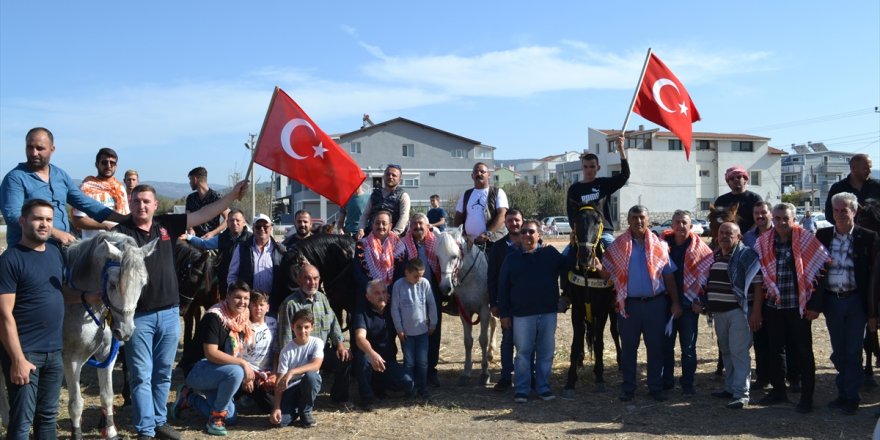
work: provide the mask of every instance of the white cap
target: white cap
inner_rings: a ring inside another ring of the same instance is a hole
[[[258,213],[254,218],[252,224],[252,225],[256,225],[257,221],[258,221],[262,220],[268,222],[269,226],[273,224],[271,218],[264,214],[260,213]]]

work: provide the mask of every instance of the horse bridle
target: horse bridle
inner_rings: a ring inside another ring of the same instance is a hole
[[[446,271],[441,270],[441,276],[451,275],[453,286],[457,286],[461,284],[467,277],[476,265],[477,259],[478,258],[474,258],[474,260],[463,276],[460,278],[458,278],[458,274],[461,266],[461,262],[464,257],[464,251],[461,243],[459,242],[458,247],[459,245],[460,255],[457,259],[455,267],[451,273]],[[478,249],[482,249],[478,247]]]
[[[113,267],[121,267],[120,262],[107,259],[102,269],[102,302],[106,309],[103,313],[97,314],[91,306],[86,302],[85,297],[86,291],[82,291],[80,296],[82,305],[96,325],[103,331],[108,321],[112,321],[112,311],[123,315],[134,310],[134,308],[128,309],[120,309],[111,302],[107,293],[107,289],[109,281],[109,269]],[[87,364],[97,368],[107,368],[115,359],[118,353],[119,346],[119,342],[115,337],[111,337],[111,342],[110,353],[104,361],[98,361],[92,356],[87,360]],[[77,289],[73,282],[70,270],[68,270],[67,275],[68,283],[72,288]],[[99,319],[99,314],[103,320]]]

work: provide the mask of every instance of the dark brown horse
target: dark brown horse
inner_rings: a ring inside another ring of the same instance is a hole
[[[568,250],[569,268],[567,282],[563,282],[563,294],[571,300],[573,336],[570,352],[570,364],[563,396],[573,397],[579,369],[583,366],[585,355],[584,342],[594,359],[594,368],[595,388],[597,392],[604,392],[604,328],[610,317],[610,331],[615,345],[618,367],[620,363],[620,345],[617,327],[617,314],[613,311],[615,297],[613,286],[591,267],[592,257],[601,258],[605,247],[601,244],[602,226],[602,212],[596,207],[585,205],[580,208],[577,217],[572,225],[575,242]]]
[[[874,377],[874,362],[877,362],[876,366],[880,366],[880,343],[878,339],[878,332],[867,329],[864,341],[865,359],[864,372],[865,376],[864,381],[865,386],[869,388],[876,388],[878,385]],[[869,199],[860,207],[857,218],[857,223],[861,226],[874,231],[880,234],[880,200],[874,199]],[[875,255],[874,273],[880,272],[880,254]],[[880,287],[880,276],[875,276],[875,289]]]
[[[180,314],[184,320],[183,342],[186,347],[193,340],[195,327],[202,317],[202,309],[208,309],[219,301],[219,284],[215,274],[215,265],[218,260],[214,252],[200,249],[181,239],[175,247],[175,264],[178,282],[180,306]]]

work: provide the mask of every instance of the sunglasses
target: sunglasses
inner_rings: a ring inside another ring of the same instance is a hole
[[[538,231],[535,229],[520,229],[520,231],[522,234],[529,235],[537,234]]]
[[[258,224],[253,227],[256,229],[260,229],[267,230],[271,228],[271,225],[269,224]]]
[[[116,166],[118,162],[106,159],[104,160],[99,161],[100,164],[106,166]]]

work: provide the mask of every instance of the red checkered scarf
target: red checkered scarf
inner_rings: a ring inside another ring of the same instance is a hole
[[[806,232],[801,226],[793,225],[792,230],[791,241],[794,265],[794,269],[797,276],[799,310],[802,316],[814,289],[813,283],[819,272],[831,258],[827,251],[813,234]],[[759,256],[762,271],[764,276],[763,280],[769,298],[774,299],[777,304],[781,302],[779,289],[777,283],[776,259],[774,245],[775,227],[766,233],[762,234],[758,237],[755,248]]]
[[[694,302],[698,296],[702,286],[706,284],[709,270],[714,260],[713,256],[713,252],[702,240],[697,234],[691,231],[689,234],[690,242],[684,256],[684,267],[678,269],[683,270],[683,293],[690,301]],[[675,232],[668,230],[663,232],[663,237],[666,242],[671,239]]]
[[[423,244],[432,272],[436,278],[441,274],[439,266],[439,261],[435,253],[436,237],[430,229],[428,229],[425,234]],[[418,258],[419,256],[411,231],[404,237],[403,242],[406,248],[407,252],[409,258]]]
[[[220,319],[222,324],[229,332],[229,340],[233,353],[230,353],[235,357],[241,357],[245,346],[253,343],[254,333],[250,325],[249,310],[234,316],[226,301],[222,301],[209,308],[206,312],[208,314],[216,314]],[[220,351],[224,350],[224,347],[219,347]]]
[[[364,251],[364,258],[371,279],[384,279],[386,286],[390,285],[393,280],[394,270],[394,259],[402,254],[405,250],[404,244],[397,234],[393,230],[383,242],[371,232],[371,233],[362,239]]]
[[[628,229],[607,248],[602,260],[602,264],[611,275],[617,295],[617,301],[621,315],[627,317],[625,310],[625,301],[627,294],[627,287],[629,262],[632,252],[632,235]],[[669,252],[667,243],[657,237],[653,233],[647,232],[644,239],[647,258],[647,266],[654,292],[659,288],[662,277],[661,273],[663,269],[669,262]]]

